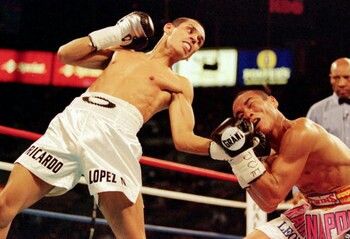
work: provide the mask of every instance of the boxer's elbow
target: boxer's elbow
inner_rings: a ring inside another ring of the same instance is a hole
[[[270,203],[269,204],[259,205],[259,206],[261,209],[262,210],[267,213],[270,213],[276,210],[278,205],[279,204]]]
[[[284,197],[280,192],[278,187],[263,187],[256,191],[259,191],[259,198],[261,199],[256,202],[262,210],[268,213],[275,211],[280,203],[283,201],[284,201]]]
[[[191,135],[187,134],[182,134],[181,137],[179,136],[174,135],[173,138],[174,145],[176,149],[177,150],[182,152],[186,152],[191,153],[193,151],[193,147],[191,137]]]
[[[266,200],[263,206],[262,210],[268,213],[275,211],[280,203],[285,199],[281,197],[277,194],[279,193],[273,193],[266,197]]]
[[[204,155],[202,156],[208,155],[208,149],[210,141],[205,139],[203,140],[195,135],[191,134],[188,135],[183,137],[184,138],[178,139],[174,138],[174,143],[176,150],[187,153],[199,155]]]
[[[76,46],[72,44],[69,43],[61,46],[60,46],[57,52],[57,56],[62,63],[66,64],[75,65],[80,62],[82,61],[84,55],[82,57],[81,52],[82,51],[76,50],[80,48],[79,47],[78,45]]]
[[[173,129],[172,127],[172,137],[173,143],[176,149],[176,150],[181,151],[186,147],[185,138],[186,131],[180,130],[179,129],[174,127]]]
[[[57,56],[62,63],[69,64],[71,63],[71,58],[69,52],[67,51],[65,46],[64,45],[60,47],[57,52]]]
[[[275,211],[277,207],[264,207],[266,208],[261,208],[264,212],[269,213],[271,213]]]
[[[264,198],[259,200],[255,200],[256,204],[258,205],[260,209],[267,213],[270,213],[276,210],[279,204],[279,202],[277,200],[269,198],[270,197],[264,197]]]
[[[186,152],[188,147],[187,144],[184,139],[181,139],[177,137],[173,137],[173,142],[176,149],[178,151]]]

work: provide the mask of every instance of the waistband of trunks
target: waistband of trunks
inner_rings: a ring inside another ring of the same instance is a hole
[[[350,204],[350,184],[346,186],[342,187],[332,192],[324,194],[308,196],[307,199],[309,203],[313,206],[318,207],[324,207],[340,205],[345,204]]]
[[[98,92],[88,92],[83,93],[80,97],[76,97],[68,107],[76,108],[85,110],[93,113],[98,114],[105,118],[106,118],[119,125],[124,129],[136,134],[139,131],[143,124],[143,117],[139,110],[133,105],[119,98],[114,97],[104,93]]]

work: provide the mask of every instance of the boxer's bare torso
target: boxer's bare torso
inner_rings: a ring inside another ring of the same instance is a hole
[[[124,100],[135,106],[142,113],[145,123],[156,113],[168,107],[171,101],[171,93],[183,93],[187,97],[192,98],[192,90],[188,80],[175,74],[167,65],[163,64],[163,59],[156,58],[152,55],[139,52],[135,52],[123,50],[118,50],[114,55],[110,63],[99,78],[89,87],[89,91],[96,91],[105,93]]]
[[[350,150],[341,140],[331,134],[327,133],[323,128],[309,120],[302,118],[292,122],[292,124],[300,124],[300,127],[308,131],[312,140],[305,142],[306,147],[310,147],[310,152],[303,170],[297,183],[298,188],[307,196],[315,194],[320,194],[332,192],[336,189],[345,185],[350,185]]]
[[[275,145],[275,150],[278,151],[280,156],[294,158],[289,152],[293,153],[296,155],[300,152],[307,154],[306,157],[295,158],[297,164],[306,165],[300,170],[292,171],[290,176],[299,175],[296,185],[305,196],[309,196],[317,194],[322,194],[331,192],[340,187],[346,185],[350,185],[350,156],[350,149],[338,138],[328,133],[321,127],[310,120],[304,118],[300,118],[292,121],[285,122],[285,131],[280,140],[280,145]],[[295,144],[293,137],[300,135],[300,140],[303,145]],[[271,166],[275,158],[271,157],[267,163]],[[288,153],[285,149],[288,148]]]

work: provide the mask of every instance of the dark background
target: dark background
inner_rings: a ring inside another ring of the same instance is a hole
[[[83,36],[96,29],[115,24],[118,19],[132,11],[137,10],[145,11],[151,15],[155,24],[156,34],[146,51],[151,49],[162,34],[163,23],[182,16],[197,18],[206,28],[206,42],[204,47],[234,47],[240,49],[287,48],[292,50],[294,55],[294,67],[292,77],[286,86],[269,86],[272,92],[280,102],[280,110],[291,119],[304,116],[311,104],[331,94],[328,76],[330,63],[336,58],[349,55],[349,40],[350,0],[326,0],[322,1],[304,0],[304,11],[302,15],[280,14],[268,14],[268,0],[146,0],[142,1],[110,0],[0,0],[0,48],[31,50],[57,51],[59,46],[75,38]],[[0,88],[0,124],[17,128],[43,133],[51,119],[67,105],[76,96],[82,93],[85,89],[1,83]],[[244,210],[224,208],[153,197],[145,195],[145,223],[240,235],[244,235],[245,229]],[[245,201],[245,194],[237,185],[143,166],[144,186],[152,187],[236,200]],[[144,155],[226,172],[230,172],[229,165],[213,161],[208,158],[177,152],[173,146],[170,135],[167,112],[162,112],[146,124],[139,134],[144,151]],[[196,88],[193,107],[196,118],[196,133],[207,137],[213,128],[231,113],[231,104],[237,92],[243,88],[235,87],[213,87],[211,88]],[[87,238],[88,226],[19,215],[15,220],[10,238]],[[84,186],[78,186],[73,190],[62,197],[45,199],[34,206],[43,209],[85,215],[91,215],[92,200]],[[0,151],[1,161],[13,162],[31,142],[0,135]],[[148,233],[148,238],[190,238],[152,233]],[[104,227],[97,227],[96,238],[101,238],[111,232]],[[1,171],[0,178],[4,183],[8,174]],[[271,219],[276,214],[269,214]]]

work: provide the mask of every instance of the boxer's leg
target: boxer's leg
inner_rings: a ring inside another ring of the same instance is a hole
[[[146,238],[145,231],[143,211],[143,204],[142,197],[143,196],[139,195],[135,203],[130,202],[128,198],[121,192],[103,192],[98,194],[99,196],[99,207],[111,228],[117,238],[126,239],[142,239]]]
[[[15,164],[13,169],[9,177],[8,181],[6,185],[3,189],[0,194],[0,239],[5,239],[9,229],[11,223],[14,217],[22,210],[30,206],[39,200],[49,192],[53,187],[53,186],[43,181],[33,174],[20,164]]]
[[[244,238],[245,239],[270,239],[270,237],[269,237],[264,233],[263,232],[258,230],[255,230],[253,231]]]

